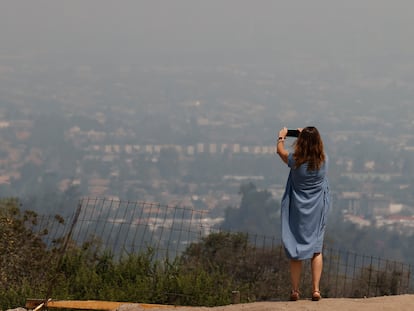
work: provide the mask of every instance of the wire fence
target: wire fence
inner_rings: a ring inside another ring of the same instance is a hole
[[[172,206],[155,203],[92,198],[85,198],[80,200],[78,207],[72,218],[64,219],[57,217],[42,217],[37,225],[37,229],[48,228],[48,233],[45,237],[45,244],[50,245],[67,238],[70,228],[71,240],[79,246],[90,241],[99,241],[104,250],[108,250],[117,258],[142,252],[149,248],[153,249],[157,259],[174,258],[181,255],[191,244],[200,242],[210,234],[220,232],[215,225],[221,221],[210,217],[206,211],[178,206]],[[408,264],[328,247],[324,248],[324,265],[321,285],[325,297],[369,297],[412,293],[412,267]],[[261,280],[267,279],[263,286],[269,293],[260,297],[264,299],[283,299],[285,294],[281,284],[288,281],[288,264],[279,237],[270,237],[246,233],[250,246],[244,257],[261,268]],[[302,276],[302,285],[311,284],[310,262],[305,261]],[[231,255],[226,258],[230,268],[235,261]]]

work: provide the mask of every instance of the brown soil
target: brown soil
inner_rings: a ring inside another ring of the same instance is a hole
[[[326,298],[316,302],[307,299],[303,299],[295,302],[261,302],[215,307],[168,307],[164,306],[160,307],[154,306],[150,308],[132,304],[126,304],[119,307],[116,311],[138,311],[150,309],[152,311],[209,311],[284,311],[333,311],[397,311],[414,310],[414,295],[400,295],[398,296],[388,296],[362,299],[334,298]]]

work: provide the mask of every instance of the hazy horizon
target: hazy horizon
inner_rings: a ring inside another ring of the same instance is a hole
[[[122,64],[158,64],[205,63],[209,64],[238,63],[269,63],[282,61],[294,54],[306,57],[337,60],[350,58],[360,60],[362,64],[372,58],[379,58],[384,62],[392,62],[394,57],[410,57],[414,51],[414,43],[411,32],[414,27],[414,2],[398,0],[336,1],[319,0],[307,1],[255,1],[229,0],[198,1],[186,0],[162,1],[45,1],[14,1],[3,1],[0,5],[0,35],[2,42],[0,49],[0,59],[15,57],[16,62],[21,58],[37,61]]]

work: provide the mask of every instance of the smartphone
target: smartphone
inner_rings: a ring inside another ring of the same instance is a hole
[[[288,129],[287,134],[287,136],[292,137],[298,137],[300,132],[299,131],[299,130]]]

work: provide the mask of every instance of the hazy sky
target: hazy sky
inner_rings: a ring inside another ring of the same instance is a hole
[[[2,0],[0,4],[0,57],[15,55],[36,57],[61,61],[72,60],[82,63],[97,60],[118,63],[193,61],[210,61],[220,63],[270,61],[278,55],[288,55],[302,51],[315,57],[354,57],[372,55],[411,55],[414,51],[414,1],[410,0],[243,0],[132,0],[128,1],[90,0],[38,0],[34,1]]]

